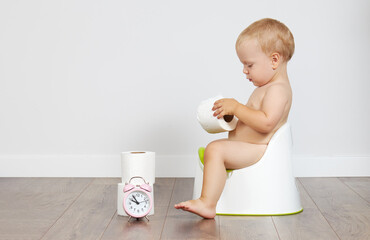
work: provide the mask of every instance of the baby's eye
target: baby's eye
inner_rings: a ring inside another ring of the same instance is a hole
[[[253,64],[248,64],[247,66],[248,68],[252,68]]]

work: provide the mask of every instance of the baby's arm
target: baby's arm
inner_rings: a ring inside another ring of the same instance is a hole
[[[268,133],[272,131],[278,123],[282,117],[284,112],[285,107],[288,102],[288,95],[287,91],[284,87],[279,85],[275,85],[268,88],[262,101],[261,108],[259,110],[248,107],[238,102],[234,99],[221,99],[215,102],[213,109],[215,111],[214,116],[221,118],[225,115],[234,115],[241,121],[252,128],[259,132],[264,133]]]

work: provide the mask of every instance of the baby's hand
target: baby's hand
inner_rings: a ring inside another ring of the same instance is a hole
[[[213,107],[212,110],[215,111],[213,115],[219,119],[224,117],[226,115],[235,115],[235,112],[239,104],[239,102],[234,99],[233,99],[223,98],[225,99],[221,99],[215,102]]]

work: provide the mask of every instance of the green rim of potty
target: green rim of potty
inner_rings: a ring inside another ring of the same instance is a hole
[[[303,212],[303,207],[302,209],[296,212],[289,213],[273,214],[234,214],[220,213],[216,213],[216,215],[233,216],[281,216],[292,215],[297,214]]]
[[[198,150],[198,152],[199,158],[202,164],[204,165],[204,156],[205,148],[204,147],[200,147]]]
[[[204,147],[200,147],[198,150],[198,152],[199,158],[201,162],[203,165],[204,167],[204,155],[205,149]],[[228,174],[229,173],[233,171],[232,169],[228,169],[226,170]]]

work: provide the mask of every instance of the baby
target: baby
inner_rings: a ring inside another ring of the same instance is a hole
[[[213,104],[214,117],[221,118],[226,115],[235,115],[239,120],[235,130],[230,132],[228,138],[214,141],[207,145],[204,156],[203,184],[200,199],[186,201],[175,205],[175,208],[185,210],[196,214],[204,218],[214,218],[216,214],[216,206],[224,187],[227,176],[226,169],[239,169],[253,165],[261,159],[273,134],[287,121],[292,101],[292,93],[287,72],[287,64],[294,52],[294,38],[289,29],[282,23],[273,19],[262,19],[252,24],[243,31],[239,36],[236,43],[236,50],[238,57],[243,65],[243,72],[248,80],[257,86],[245,106],[234,99],[220,99]]]

